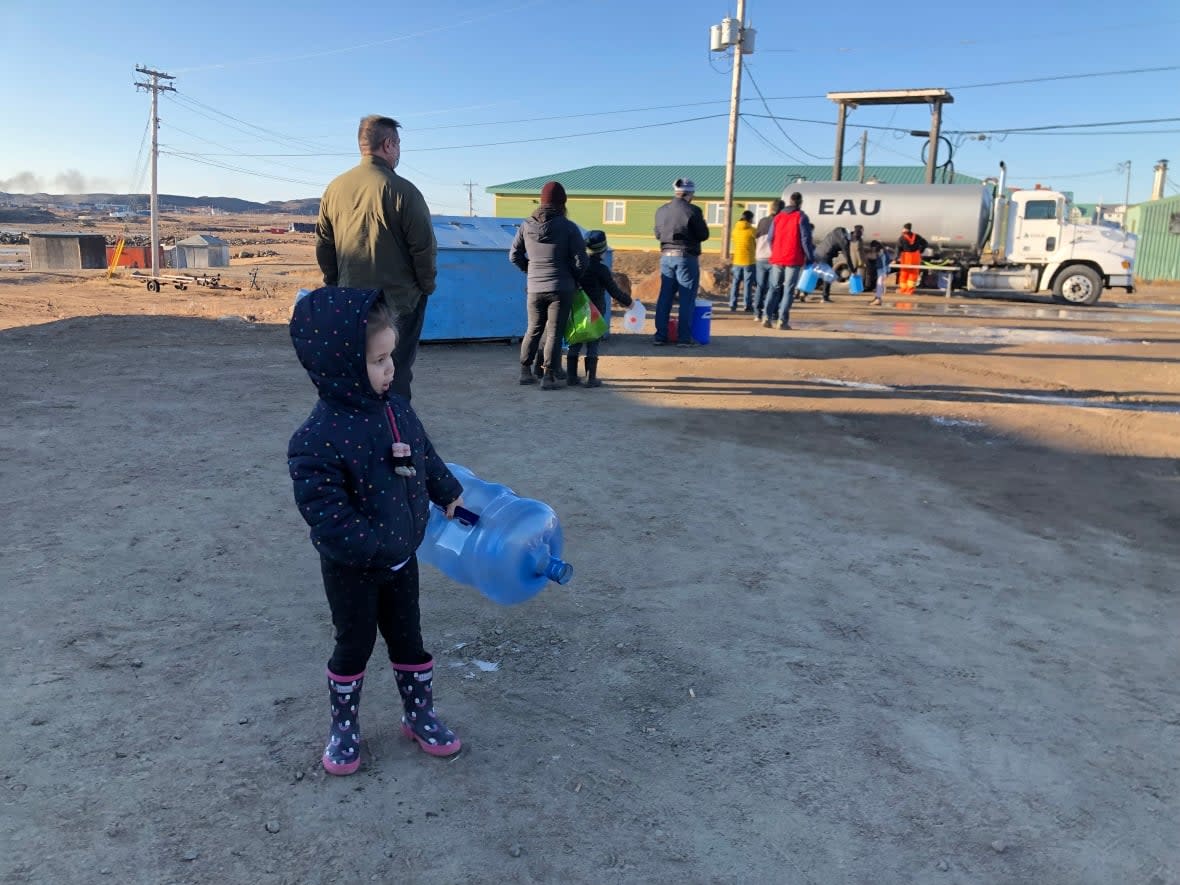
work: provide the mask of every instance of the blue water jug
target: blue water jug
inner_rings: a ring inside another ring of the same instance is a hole
[[[819,279],[828,283],[834,282],[838,279],[838,274],[829,264],[822,262],[816,262],[813,267]]]
[[[852,274],[849,278],[849,290],[850,294],[862,294],[864,290],[863,280],[860,272]]]
[[[797,290],[804,293],[809,293],[816,290],[819,278],[814,266],[808,265],[802,271],[796,286]]]
[[[525,601],[540,592],[551,581],[564,585],[572,579],[573,567],[561,559],[563,535],[559,519],[553,510],[543,502],[518,496],[506,486],[484,481],[461,465],[447,463],[448,468],[463,486],[464,507],[458,508],[454,519],[448,520],[442,510],[433,505],[424,540],[418,551],[419,559],[437,568],[456,582],[472,586],[495,602],[508,605]]]

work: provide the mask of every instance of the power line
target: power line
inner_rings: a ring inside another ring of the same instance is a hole
[[[1071,74],[978,83],[951,86],[947,89],[965,90],[1014,85],[1022,85],[1047,82],[1087,79],[1112,76],[1117,76],[1174,71],[1180,70],[1180,65],[1166,66]]]
[[[286,54],[198,66],[182,69],[180,73],[272,63],[282,61],[296,61],[354,52],[375,47],[422,38],[444,31],[503,15],[514,13],[541,4],[545,0],[530,0],[514,7],[495,10],[463,20],[442,25],[414,33],[403,33],[393,37],[369,41],[345,47],[297,54]]]
[[[160,152],[162,153],[199,164],[230,171],[287,183],[302,184],[319,188],[326,187],[323,183],[278,176],[230,164],[223,163],[207,159],[201,155],[173,150]]]
[[[1166,117],[1164,118],[1154,118],[1118,121],[1081,123],[1075,124],[1050,124],[1032,127],[1019,127],[996,129],[948,130],[948,134],[1019,134],[1057,130],[1087,128],[1098,128],[1112,126],[1135,125],[1180,122],[1180,117]]]
[[[831,160],[832,157],[822,157],[807,150],[797,143],[786,131],[778,121],[772,115],[772,119],[782,135],[801,152],[816,159],[825,160]],[[772,113],[770,108],[749,66],[747,67],[746,74],[754,88],[768,114]],[[805,163],[802,165],[809,165]]]
[[[166,124],[166,128],[189,136],[205,143],[224,148],[232,153],[225,154],[212,154],[207,152],[198,154],[194,152],[194,156],[210,157],[215,156],[229,156],[234,157],[249,156],[233,149],[228,145],[215,141],[172,124]],[[276,162],[274,165],[307,174],[317,174],[312,170]],[[175,150],[181,150],[178,145],[165,145]]]
[[[177,93],[175,100],[186,106],[190,110],[200,114],[204,111],[235,122],[264,135],[292,145],[298,147],[316,149],[322,147],[307,140],[287,135],[246,121],[208,105],[188,95]],[[258,136],[254,133],[223,123],[224,125],[248,135]]]

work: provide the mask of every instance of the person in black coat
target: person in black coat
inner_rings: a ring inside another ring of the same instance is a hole
[[[385,640],[404,704],[403,733],[431,755],[452,755],[461,749],[460,739],[436,717],[432,700],[432,656],[424,650],[420,626],[417,549],[424,539],[431,502],[445,509],[448,519],[462,503],[462,487],[438,455],[407,398],[392,392],[397,320],[380,291],[324,286],[297,300],[289,328],[297,356],[319,392],[318,402],[288,443],[288,466],[299,511],[309,525],[311,542],[320,556],[321,572],[335,630],[335,646],[327,668],[333,720],[321,764],[332,775],[352,774],[359,766],[359,703],[365,672],[379,630]]]
[[[589,258],[581,280],[581,287],[591,302],[609,322],[609,312],[608,295],[624,307],[630,307],[633,299],[619,288],[609,267],[602,261],[607,247],[607,236],[602,230],[592,230],[587,233],[585,240]],[[603,386],[597,376],[599,357],[599,340],[587,342],[585,363],[587,372],[585,386],[590,388]],[[581,384],[577,372],[582,343],[570,345],[567,357],[567,384],[572,387]]]
[[[541,389],[554,390],[566,376],[560,366],[561,346],[573,299],[586,262],[585,246],[580,228],[565,216],[567,197],[562,184],[550,180],[541,189],[540,207],[519,227],[508,255],[513,264],[527,274],[528,325],[521,346],[519,384],[536,384],[533,368],[534,361],[540,353],[542,368]]]
[[[837,256],[842,254],[851,273],[854,267],[850,249],[850,242],[847,230],[842,227],[837,227],[827,234],[816,247],[816,261],[825,263],[834,267],[833,263]],[[825,303],[832,301],[830,295],[832,282],[824,279],[822,286],[822,299]],[[806,301],[804,293],[800,292],[797,297],[799,301]]]

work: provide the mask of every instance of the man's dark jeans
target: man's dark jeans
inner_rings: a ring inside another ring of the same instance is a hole
[[[413,311],[398,314],[396,323],[397,341],[392,357],[395,368],[395,376],[391,386],[391,391],[409,400],[411,396],[412,367],[415,361],[423,325],[428,298],[422,295]]]
[[[657,299],[655,322],[655,341],[668,342],[669,319],[674,302],[679,304],[678,341],[684,343],[692,340],[691,330],[700,275],[699,257],[691,255],[675,255],[663,253],[660,260],[661,285]]]
[[[561,292],[529,293],[527,297],[528,326],[521,344],[520,361],[522,366],[531,367],[539,350],[542,355],[542,363],[547,372],[560,369],[562,339],[569,319],[574,291]]]

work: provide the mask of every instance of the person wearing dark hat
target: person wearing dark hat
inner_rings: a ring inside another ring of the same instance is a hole
[[[554,390],[566,376],[560,365],[562,340],[575,293],[586,266],[585,244],[580,229],[566,217],[566,192],[558,181],[549,181],[541,189],[540,206],[518,229],[509,253],[511,262],[527,275],[528,325],[521,343],[519,384],[536,384],[533,368],[534,361],[540,353],[542,371],[541,390]]]
[[[591,230],[586,234],[585,241],[589,256],[586,268],[581,280],[581,288],[601,314],[609,319],[608,295],[624,307],[630,307],[633,299],[618,286],[610,269],[603,260],[607,247],[607,236],[602,230]],[[603,386],[597,375],[599,359],[599,339],[586,343],[585,365],[587,373],[585,386],[591,388]],[[582,383],[578,376],[578,364],[582,343],[570,344],[567,359],[567,386],[578,386]]]
[[[691,204],[697,187],[690,178],[677,178],[674,184],[674,198],[656,211],[654,233],[660,244],[661,254],[660,264],[661,284],[656,307],[654,345],[668,344],[669,319],[674,298],[679,302],[678,346],[687,347],[698,346],[691,334],[692,321],[700,275],[699,257],[701,253],[701,243],[709,238],[709,230],[700,208]]]

